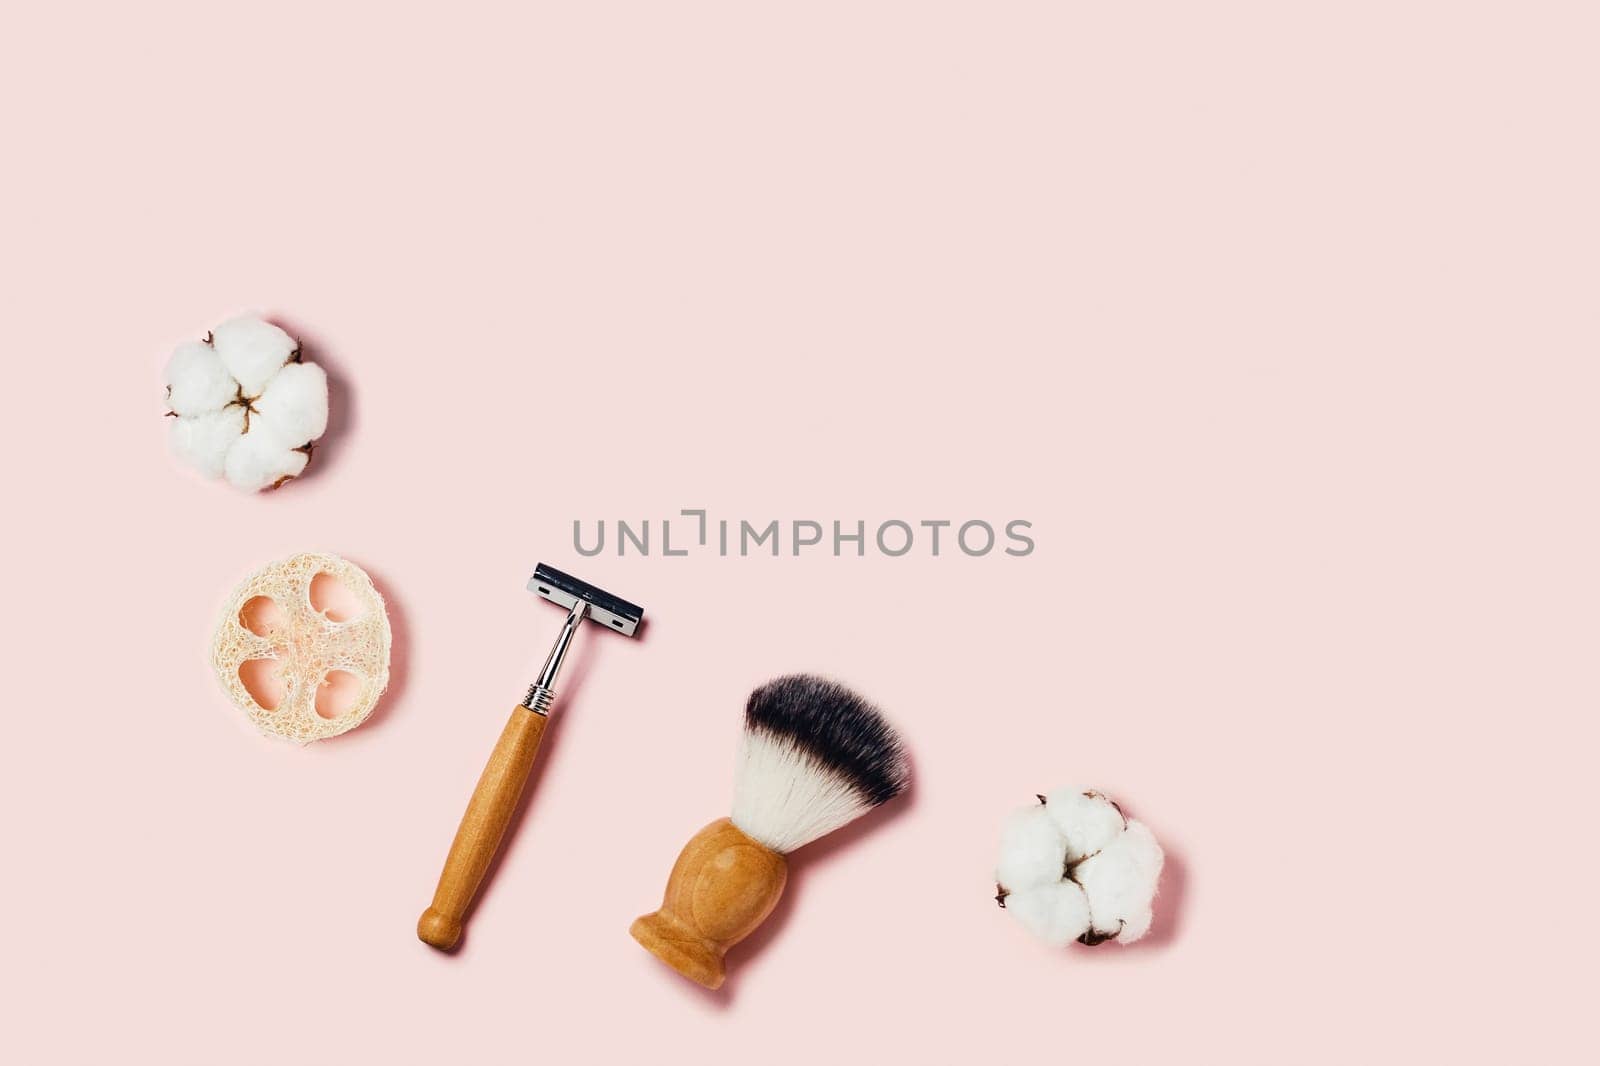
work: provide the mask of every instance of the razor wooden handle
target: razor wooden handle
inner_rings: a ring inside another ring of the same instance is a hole
[[[520,704],[514,708],[480,778],[454,838],[430,906],[418,920],[417,935],[424,942],[440,950],[452,950],[461,936],[464,918],[495,855],[527,781],[547,725],[547,718]]]
[[[717,989],[725,979],[725,951],[752,933],[769,915],[780,898],[787,879],[786,857],[753,839],[724,817],[701,829],[683,849],[670,874],[661,909],[636,919],[629,932],[639,943],[684,976],[708,988]]]

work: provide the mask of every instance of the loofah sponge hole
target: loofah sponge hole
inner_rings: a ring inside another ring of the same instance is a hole
[[[264,732],[302,743],[338,735],[362,723],[370,714],[389,681],[391,633],[383,600],[363,570],[336,556],[308,552],[260,569],[234,591],[213,634],[212,661],[216,676],[231,700]]]
[[[320,717],[331,720],[344,717],[354,709],[360,697],[363,687],[363,678],[346,670],[336,669],[327,672],[318,686],[314,699],[314,709]]]
[[[308,591],[308,600],[310,608],[330,621],[339,623],[357,620],[366,612],[368,605],[358,591],[347,586],[335,575],[327,571],[320,571],[312,577]]]
[[[239,623],[255,636],[269,637],[275,632],[283,630],[288,620],[287,614],[277,601],[268,596],[254,596],[242,605],[239,612]]]
[[[241,685],[260,709],[268,713],[275,712],[282,703],[287,691],[286,681],[281,671],[283,664],[273,659],[250,659],[240,664],[237,671]]]

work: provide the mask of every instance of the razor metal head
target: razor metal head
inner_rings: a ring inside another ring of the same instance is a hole
[[[540,562],[529,582],[528,589],[570,611],[580,601],[588,603],[588,616],[601,625],[627,636],[633,636],[642,621],[644,612],[642,607],[612,595],[597,587],[575,578]]]

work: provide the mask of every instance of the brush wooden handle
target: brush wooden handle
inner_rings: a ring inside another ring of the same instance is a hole
[[[547,718],[519,704],[514,708],[480,778],[454,838],[430,906],[420,917],[416,933],[422,941],[441,950],[452,950],[461,936],[465,915],[500,844],[528,778],[546,728]]]
[[[656,956],[683,975],[711,989],[719,988],[725,977],[724,953],[759,926],[776,906],[787,880],[787,864],[783,855],[752,839],[725,817],[705,827],[691,839],[680,854],[670,874],[661,909],[637,919],[630,929],[631,935]]]

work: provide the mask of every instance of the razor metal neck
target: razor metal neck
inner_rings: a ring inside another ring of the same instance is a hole
[[[564,660],[576,632],[589,609],[588,603],[580,599],[574,604],[536,681],[530,688],[522,705],[540,716],[547,716],[555,694],[555,683]]]

